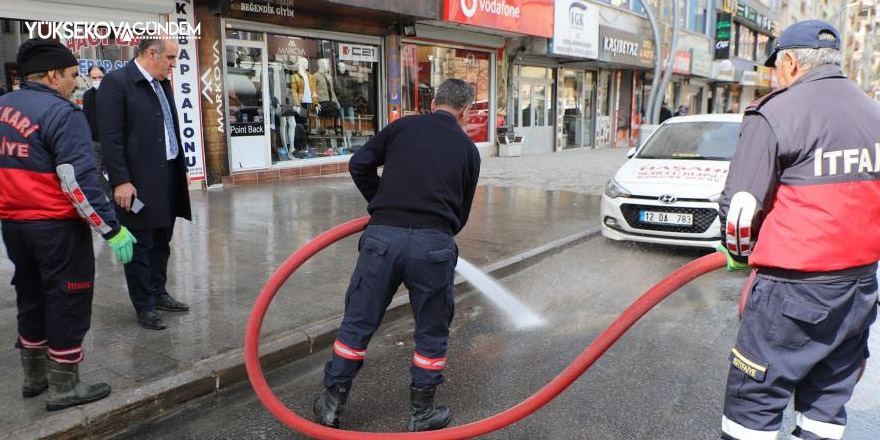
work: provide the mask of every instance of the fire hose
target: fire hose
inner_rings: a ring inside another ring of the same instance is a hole
[[[644,315],[679,288],[697,277],[726,265],[726,255],[716,252],[692,261],[657,283],[634,302],[616,319],[566,368],[545,386],[519,404],[488,418],[464,425],[433,431],[415,433],[363,432],[334,429],[317,424],[298,415],[286,407],[271,390],[264,376],[259,359],[259,337],[264,317],[271,302],[282,285],[303,263],[328,246],[340,240],[363,230],[369,221],[369,217],[362,217],[335,227],[323,233],[292,254],[269,279],[262,289],[250,314],[245,337],[245,355],[247,374],[256,394],[265,407],[279,420],[293,429],[311,437],[327,440],[414,439],[423,440],[448,440],[472,438],[498,430],[522,419],[539,409],[556,397],[584,373],[621,337]]]

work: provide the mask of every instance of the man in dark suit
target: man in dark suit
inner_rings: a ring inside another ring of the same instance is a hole
[[[136,310],[138,323],[145,328],[159,330],[167,327],[156,310],[187,311],[189,306],[171,297],[166,290],[167,267],[174,224],[177,217],[191,219],[186,170],[177,116],[169,77],[177,62],[178,46],[174,39],[143,39],[138,45],[136,58],[125,66],[106,75],[102,81],[98,96],[100,138],[118,215],[123,225],[127,226],[137,240],[132,261],[125,265],[125,274],[130,296]]]
[[[101,187],[104,192],[108,197],[112,197],[107,180],[104,175],[103,158],[99,139],[98,120],[97,97],[97,91],[106,72],[103,67],[97,65],[90,67],[88,75],[92,85],[83,95],[83,112],[86,117],[91,130],[91,134],[95,156],[97,162],[98,180]]]

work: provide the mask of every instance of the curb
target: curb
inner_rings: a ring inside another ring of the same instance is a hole
[[[2,436],[11,440],[53,440],[102,439],[121,433],[132,425],[161,416],[194,399],[226,389],[247,379],[243,348],[228,351],[197,362],[189,370],[136,387],[117,392],[97,402],[57,413]],[[264,372],[301,359],[332,345],[342,320],[340,316],[265,339],[260,346],[261,362]],[[592,227],[581,232],[546,244],[509,258],[485,266],[483,270],[494,277],[502,278],[536,263],[598,234],[601,227]],[[387,323],[410,316],[408,295],[399,295],[391,303],[383,320]],[[474,293],[472,287],[460,277],[455,278],[456,293],[461,295]]]

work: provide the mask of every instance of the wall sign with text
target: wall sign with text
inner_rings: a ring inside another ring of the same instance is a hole
[[[444,11],[444,20],[464,24],[548,38],[554,37],[554,0],[445,0]]]

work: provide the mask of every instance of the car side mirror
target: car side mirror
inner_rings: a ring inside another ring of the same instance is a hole
[[[636,148],[634,147],[632,148],[630,148],[627,153],[627,157],[628,159],[633,158],[636,152]]]

